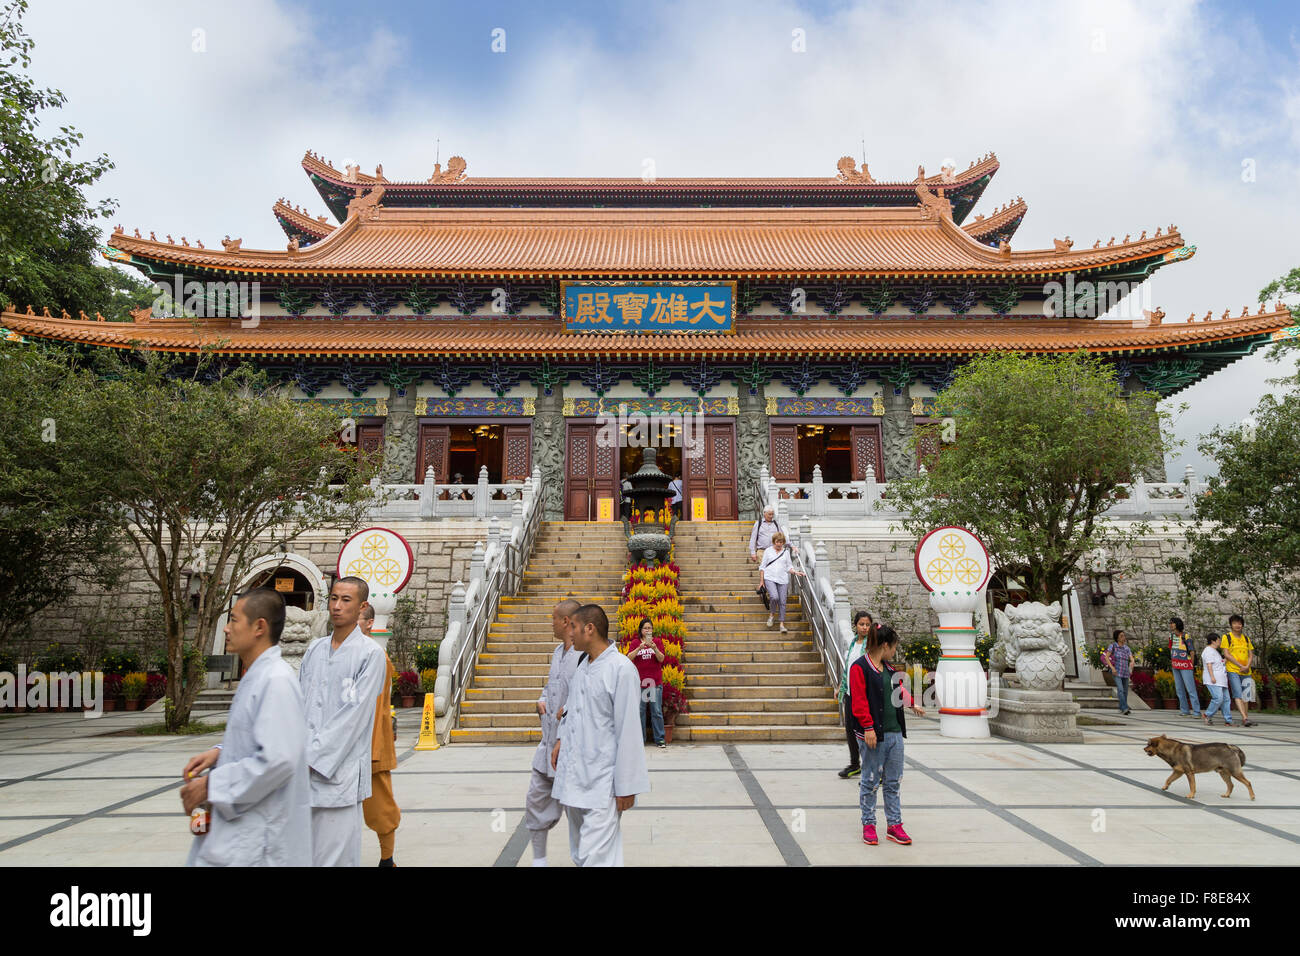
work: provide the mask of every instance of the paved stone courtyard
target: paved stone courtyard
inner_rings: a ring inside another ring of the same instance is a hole
[[[677,744],[647,751],[652,788],[623,819],[627,865],[1046,864],[1183,865],[1221,862],[1229,845],[1236,864],[1294,864],[1300,849],[1300,718],[1263,715],[1254,729],[1210,728],[1167,711],[1117,718],[1111,726],[1087,726],[1085,744],[1029,745],[998,739],[970,743],[943,739],[933,718],[910,720],[902,794],[904,823],[915,841],[911,847],[861,845],[856,781],[836,777],[846,758],[844,744]],[[191,839],[176,791],[183,762],[218,738],[117,736],[113,733],[158,717],[115,713],[93,721],[65,713],[0,717],[0,866],[169,866],[183,863]],[[529,865],[532,856],[521,820],[532,748],[460,744],[432,752],[412,752],[420,711],[400,711],[399,755],[394,788],[403,812],[396,857],[399,865]],[[1170,769],[1141,750],[1146,737],[1163,732],[1191,741],[1228,739],[1243,747],[1258,799],[1253,803],[1241,785],[1224,801],[1218,774],[1200,775],[1197,800],[1188,800],[1185,780],[1159,791]],[[552,865],[571,865],[563,821],[550,837]],[[375,865],[378,847],[367,831],[362,863]]]

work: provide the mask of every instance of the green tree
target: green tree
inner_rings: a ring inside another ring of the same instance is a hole
[[[107,199],[91,205],[82,193],[114,166],[105,154],[83,162],[73,158],[84,137],[70,126],[60,126],[55,134],[43,138],[39,128],[52,124],[40,114],[61,108],[67,100],[59,90],[37,87],[27,74],[34,42],[24,32],[21,20],[28,7],[27,0],[12,0],[0,10],[0,306],[49,308],[54,315],[65,309],[71,314],[100,312],[110,319],[124,319],[129,309],[147,304],[154,297],[150,287],[131,274],[98,263],[100,231],[94,223],[113,214],[117,204]]]
[[[945,445],[927,473],[896,481],[900,504],[909,515],[903,525],[917,536],[941,524],[966,527],[982,539],[1000,570],[1023,581],[1032,601],[1059,601],[1065,582],[1085,556],[1102,545],[1115,549],[1147,530],[1139,521],[1123,529],[1098,519],[1121,495],[1121,484],[1164,459],[1155,399],[1146,393],[1123,395],[1110,365],[1094,355],[1081,352],[1049,357],[997,352],[977,358],[958,370],[951,385],[936,399],[936,416],[950,420],[956,442]]]
[[[69,439],[84,415],[77,388],[70,386],[69,372],[76,364],[71,353],[6,342],[0,345],[0,437],[0,599],[0,647],[33,637],[33,622],[42,610],[71,596],[80,584],[107,590],[115,585],[122,560],[116,517],[109,503],[85,496],[83,489],[85,463],[79,460]]]
[[[337,441],[338,421],[328,410],[308,408],[267,385],[265,377],[250,367],[223,370],[209,353],[187,364],[149,352],[124,356],[100,353],[99,377],[79,377],[83,418],[70,437],[73,457],[85,463],[79,489],[86,499],[111,504],[119,534],[159,592],[166,645],[170,729],[185,724],[200,687],[204,656],[211,654],[217,621],[268,539],[286,546],[305,531],[336,527],[343,535],[358,528],[372,499],[366,484],[374,465]],[[344,486],[330,491],[326,475]],[[192,663],[185,667],[187,643]]]
[[[1197,443],[1201,453],[1218,464],[1218,474],[1207,478],[1208,492],[1195,501],[1194,522],[1187,531],[1187,552],[1170,562],[1188,590],[1215,591],[1226,600],[1231,586],[1245,597],[1241,612],[1256,649],[1256,665],[1271,684],[1270,647],[1280,641],[1300,599],[1300,440],[1300,374],[1278,381],[1279,393],[1266,394],[1254,410],[1251,423],[1231,427],[1217,426]]]

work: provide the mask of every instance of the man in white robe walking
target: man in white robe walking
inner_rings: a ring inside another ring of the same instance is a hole
[[[576,670],[550,759],[556,771],[552,794],[566,808],[571,855],[577,866],[623,866],[620,815],[634,805],[635,795],[650,791],[644,752],[644,738],[640,720],[640,682],[635,665],[608,642],[608,618],[600,606],[589,603],[575,612],[574,648],[586,656]]]
[[[183,771],[182,803],[187,813],[205,802],[211,806],[208,832],[195,838],[186,864],[190,866],[309,866],[311,862],[311,813],[303,703],[296,674],[282,658],[279,643],[286,614],[282,596],[263,587],[238,596],[225,625],[226,647],[239,655],[245,670],[235,694],[221,744],[189,760]]]
[[[357,625],[369,595],[368,584],[358,577],[344,577],[335,582],[328,601],[333,634],[313,640],[303,657],[299,673],[306,712],[308,765],[310,769],[313,866],[360,866],[363,802],[371,793],[371,747],[377,700],[387,673],[386,654]]]
[[[555,771],[551,764],[550,755],[554,745],[561,711],[564,707],[580,654],[573,646],[574,613],[582,606],[574,599],[565,599],[553,609],[552,619],[553,633],[560,642],[553,651],[546,684],[537,702],[537,709],[542,725],[542,738],[534,754],[525,806],[525,826],[531,833],[534,866],[546,866],[548,831],[556,825],[562,813],[562,807],[554,797],[552,790]]]

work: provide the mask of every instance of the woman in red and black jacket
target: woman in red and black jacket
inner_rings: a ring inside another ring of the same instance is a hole
[[[897,652],[899,637],[888,624],[879,624],[865,654],[852,665],[849,674],[852,728],[861,743],[860,802],[864,843],[876,846],[876,790],[883,785],[888,839],[904,846],[913,842],[901,826],[900,784],[904,766],[905,706],[918,716],[924,716],[924,710],[916,706],[904,683],[904,677],[889,665]]]

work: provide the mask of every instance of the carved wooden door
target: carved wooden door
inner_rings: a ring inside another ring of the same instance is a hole
[[[692,509],[691,501],[697,497],[705,497],[708,502],[708,520],[736,520],[738,512],[737,478],[738,474],[734,422],[705,424],[699,454],[689,458],[683,457],[684,489],[683,517],[689,521]]]
[[[504,429],[503,442],[503,483],[526,480],[531,472],[532,435],[530,425],[506,425]]]
[[[565,463],[565,520],[596,520],[599,497],[613,498],[615,514],[618,506],[616,451],[614,447],[606,447],[597,441],[598,428],[595,424],[567,423]]]
[[[873,469],[877,481],[884,481],[882,439],[879,425],[852,425],[850,441],[851,449],[852,481],[865,481],[868,465]]]
[[[780,483],[794,483],[799,481],[799,462],[797,432],[797,426],[792,424],[771,424],[770,429],[770,456],[769,471],[773,479]]]
[[[415,483],[423,482],[428,467],[432,467],[437,481],[441,483],[448,483],[449,477],[450,426],[446,425],[432,424],[421,424],[420,429],[420,439],[418,444]]]

